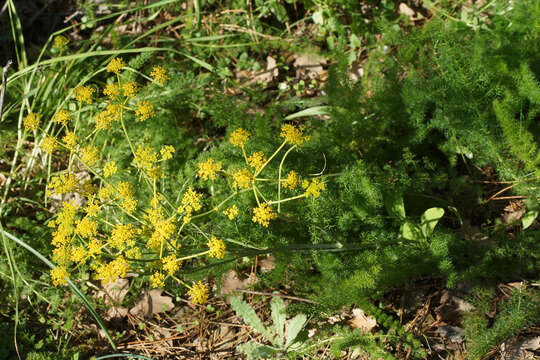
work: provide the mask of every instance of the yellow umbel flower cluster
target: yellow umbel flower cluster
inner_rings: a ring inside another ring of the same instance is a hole
[[[306,141],[307,141],[311,138],[308,136],[303,137],[303,128],[298,128],[290,124],[286,124],[282,126],[280,136],[285,139],[285,141],[292,145],[300,145]]]
[[[88,166],[93,166],[93,165],[100,160],[99,150],[96,146],[90,145],[88,145],[81,150],[81,154],[80,154],[82,162],[83,162]]]
[[[53,41],[53,46],[59,51],[63,50],[66,45],[67,45],[69,41],[65,36],[59,35],[57,37],[56,35]]]
[[[172,158],[175,151],[174,147],[170,145],[165,145],[160,149],[161,159],[162,161],[168,160]]]
[[[109,161],[104,165],[103,170],[103,176],[106,178],[108,178],[118,172],[118,169],[115,161]]]
[[[274,219],[278,217],[277,216],[273,211],[273,210],[270,205],[266,203],[262,203],[257,207],[252,210],[254,214],[252,218],[252,221],[261,225],[265,227],[268,227],[269,223],[269,221]]]
[[[153,104],[147,101],[138,101],[136,105],[135,113],[136,115],[139,119],[139,121],[144,121],[150,118],[151,117],[155,116],[154,108]]]
[[[98,232],[97,229],[98,223],[92,220],[88,217],[84,217],[84,218],[78,221],[76,226],[75,233],[83,238],[88,239],[90,239],[96,236]]]
[[[46,136],[42,141],[41,146],[40,146],[42,150],[51,155],[56,148],[56,139],[52,137],[48,136]]]
[[[150,282],[152,287],[155,288],[160,288],[164,287],[165,284],[164,283],[165,276],[164,274],[159,272],[156,272],[150,276]]]
[[[117,104],[108,104],[106,108],[95,116],[96,130],[106,130],[111,128],[112,122],[119,121],[121,110],[122,112],[121,106]]]
[[[308,197],[313,196],[311,197],[316,198],[320,196],[321,191],[325,190],[325,183],[321,181],[317,178],[314,178],[310,183],[307,179],[303,181],[302,186],[305,190],[305,196]]]
[[[79,139],[79,138],[74,132],[70,131],[66,131],[66,133],[62,140],[68,149],[73,150],[75,149],[78,143]]]
[[[162,176],[161,166],[154,166],[158,161],[158,155],[154,148],[150,146],[144,146],[138,145],[135,154],[135,163],[152,179],[156,179]]]
[[[182,200],[181,205],[178,209],[178,213],[184,213],[184,222],[187,223],[191,221],[192,213],[201,209],[202,206],[201,201],[203,195],[197,192],[190,186],[184,195]]]
[[[180,263],[174,254],[168,256],[161,259],[162,263],[162,267],[164,271],[165,271],[170,275],[174,275],[174,274],[180,267]]]
[[[73,119],[72,118],[68,110],[62,109],[61,108],[53,117],[53,122],[62,124],[63,126],[67,126],[68,122],[69,122]]]
[[[238,146],[243,147],[244,145],[248,140],[251,134],[247,131],[242,128],[237,129],[231,133],[229,141],[233,146],[238,147]]]
[[[254,153],[249,157],[247,159],[248,164],[252,167],[256,169],[257,172],[264,164],[265,164],[267,160],[264,155],[263,151],[259,151]]]
[[[78,188],[79,182],[75,174],[70,173],[68,174],[62,174],[58,176],[53,177],[51,181],[49,182],[48,187],[53,190],[57,194],[59,195],[67,193],[74,192]]]
[[[129,268],[129,264],[123,256],[120,256],[107,264],[99,266],[96,270],[96,279],[101,280],[105,284],[116,281],[119,277],[125,277]]]
[[[232,220],[238,215],[239,211],[237,206],[235,205],[232,206],[223,211],[223,214],[229,218],[231,220]]]
[[[159,66],[154,66],[152,71],[151,71],[150,75],[153,80],[154,81],[162,85],[166,84],[165,83],[169,78],[166,71],[163,67]]]
[[[112,72],[118,75],[121,70],[126,66],[126,64],[122,58],[118,58],[118,57],[110,61],[109,63],[106,67],[107,72]]]
[[[80,103],[84,103],[91,104],[92,102],[92,95],[95,91],[95,89],[89,86],[79,86],[74,89],[74,93],[76,100],[80,102]]]
[[[165,242],[170,239],[176,229],[176,226],[172,219],[166,219],[163,215],[160,208],[158,206],[154,206],[151,208],[146,209],[146,213],[144,216],[145,219],[150,222],[153,228],[152,234],[147,242],[147,247],[155,250],[160,249]]]
[[[51,281],[52,279],[52,284],[55,286],[67,284],[67,279],[69,279],[69,275],[65,266],[56,266],[55,268],[50,271]]]
[[[23,121],[24,127],[26,131],[33,130],[37,130],[41,119],[41,115],[40,114],[31,112],[25,117]]]
[[[293,190],[294,189],[298,186],[299,180],[298,174],[293,170],[291,171],[290,171],[285,182],[283,183],[283,187]]]
[[[114,83],[110,83],[106,84],[104,89],[103,90],[104,95],[108,96],[111,100],[112,99],[119,95],[120,91],[118,84]]]
[[[214,258],[223,259],[225,255],[226,249],[226,245],[223,240],[217,238],[213,236],[212,236],[210,240],[207,243],[208,248],[209,246],[209,251],[208,256]]]
[[[200,177],[204,180],[207,181],[208,179],[215,180],[216,176],[216,172],[220,171],[221,169],[221,163],[219,162],[215,162],[213,158],[209,158],[208,160],[204,162],[198,163],[198,167],[199,169],[197,173],[199,177]]]
[[[233,180],[233,187],[236,188],[247,189],[251,187],[251,183],[253,179],[253,174],[247,169],[242,169],[232,174]]]
[[[203,304],[207,301],[209,294],[209,288],[200,281],[196,283],[189,289],[188,294],[190,296],[191,300],[194,304]]]
[[[136,82],[128,82],[124,84],[123,83],[122,88],[124,96],[128,97],[129,98],[133,98],[136,94],[138,90],[138,86]]]
[[[116,224],[112,230],[109,242],[111,246],[121,251],[122,251],[129,247],[133,247],[135,245],[136,237],[139,232],[138,230],[134,228],[132,224],[126,224],[128,225],[120,224]]]

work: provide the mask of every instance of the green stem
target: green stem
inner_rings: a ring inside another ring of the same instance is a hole
[[[278,175],[278,200],[279,202],[280,201],[281,189],[281,179],[282,167],[286,157],[297,145],[294,145],[285,153],[280,163]],[[279,213],[280,211],[280,204],[278,201],[278,206],[277,212]]]

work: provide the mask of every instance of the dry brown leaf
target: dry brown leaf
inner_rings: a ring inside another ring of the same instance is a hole
[[[163,312],[168,311],[174,308],[174,304],[171,297],[162,295],[163,289],[153,289],[144,294],[141,299],[134,307],[129,310],[130,314],[137,316],[144,317]]]
[[[255,283],[257,281],[256,276],[251,276],[244,280],[241,280],[235,270],[231,270],[224,274],[223,283],[220,293],[222,295],[228,294],[237,289],[244,289]]]
[[[362,330],[368,332],[377,326],[376,319],[372,317],[367,315],[359,308],[352,309],[353,319],[349,320],[349,325],[353,328],[357,328]]]
[[[103,291],[98,291],[97,297],[104,297],[106,306],[112,303],[120,303],[123,301],[129,290],[129,281],[126,279],[120,278],[115,281],[107,283],[108,284],[103,285]]]
[[[124,307],[120,307],[115,306],[108,308],[108,309],[104,318],[109,321],[109,320],[117,318],[122,318],[126,317],[128,313],[128,309]]]

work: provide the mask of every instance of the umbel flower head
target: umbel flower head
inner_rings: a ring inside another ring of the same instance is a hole
[[[303,127],[298,128],[290,124],[284,124],[281,129],[280,137],[284,138],[289,144],[294,145],[300,145],[306,141],[307,141],[311,138],[308,136],[303,136]]]
[[[251,134],[247,131],[242,128],[237,129],[231,133],[230,138],[229,140],[232,145],[236,147],[243,147],[249,138]]]
[[[207,301],[209,294],[209,288],[200,281],[196,283],[189,289],[188,294],[190,296],[191,300],[194,304],[203,304]]]
[[[115,58],[109,62],[110,63],[106,66],[107,72],[113,72],[118,75],[119,73],[126,65],[123,59],[118,57]]]
[[[210,158],[205,162],[198,163],[198,167],[199,169],[197,173],[199,177],[200,177],[204,180],[207,181],[208,179],[215,180],[216,176],[216,172],[220,171],[221,169],[221,163],[219,162],[215,162],[213,158]]]
[[[208,256],[220,259],[224,258],[226,249],[226,246],[223,240],[217,238],[213,236],[212,237],[207,243],[208,248],[209,246],[209,251]]]
[[[39,123],[41,119],[41,114],[30,112],[24,119],[23,123],[26,131],[33,130],[37,130]]]
[[[76,100],[80,102],[81,103],[85,102],[83,103],[91,104],[92,102],[92,95],[95,91],[95,89],[89,86],[79,86],[74,89],[74,93]]]
[[[154,66],[152,71],[150,74],[151,78],[156,82],[162,85],[166,84],[165,83],[169,78],[166,71],[163,67],[159,66]]]
[[[253,209],[254,216],[252,217],[252,221],[261,225],[265,227],[268,227],[269,223],[269,221],[274,219],[278,217],[277,216],[273,211],[271,207],[271,206],[266,203],[262,203],[257,207]]]

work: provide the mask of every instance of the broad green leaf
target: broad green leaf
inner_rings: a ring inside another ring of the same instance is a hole
[[[407,221],[402,225],[401,232],[401,236],[406,239],[409,240],[416,241],[420,241],[424,239],[418,225],[415,224],[409,221]]]
[[[289,323],[287,327],[285,348],[289,347],[294,341],[299,333],[303,328],[305,325],[307,321],[307,317],[303,314],[298,314],[300,315],[295,316]]]
[[[290,120],[301,117],[309,116],[328,115],[330,107],[328,106],[314,106],[309,108],[308,108],[295,113],[291,114],[286,117],[285,116],[285,120]]]
[[[263,335],[266,339],[273,343],[273,336],[263,324],[255,312],[249,304],[245,302],[241,299],[237,297],[231,297],[230,299],[231,305],[235,312],[237,316],[241,317],[247,325],[251,327],[256,331]]]
[[[423,235],[426,239],[433,233],[434,229],[438,222],[443,216],[446,211],[442,208],[435,207],[433,208],[427,209],[421,217],[421,223],[420,227]]]
[[[523,230],[524,230],[531,226],[534,221],[538,216],[538,211],[528,211],[528,212],[524,214],[521,220]]]
[[[395,217],[401,219],[405,219],[405,211],[402,193],[397,191],[389,192],[384,195],[384,203],[387,211],[390,216]]]
[[[278,338],[276,342],[278,346],[282,347],[284,342],[284,327],[286,319],[286,312],[285,305],[282,299],[276,296],[272,299],[271,304],[271,316],[273,321],[273,325],[275,330],[274,333],[278,334]]]
[[[239,350],[246,355],[248,360],[267,359],[274,358],[275,352],[276,354],[276,349],[272,348],[272,347],[254,342],[251,342],[238,346],[238,350]]]

